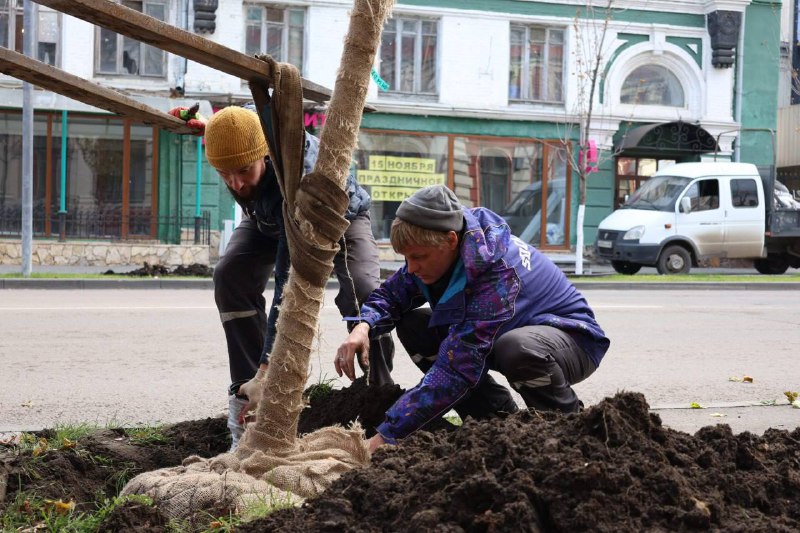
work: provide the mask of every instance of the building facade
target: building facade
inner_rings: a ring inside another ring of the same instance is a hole
[[[504,214],[516,233],[539,248],[555,253],[573,250],[581,188],[585,188],[585,243],[592,244],[597,224],[657,169],[672,162],[713,158],[771,164],[768,130],[775,130],[781,61],[781,3],[776,0],[601,0],[405,0],[398,3],[386,25],[368,99],[377,110],[364,116],[353,171],[373,195],[372,229],[389,259],[388,231],[399,202],[420,187],[437,182],[451,186],[465,204],[485,206]],[[94,232],[91,238],[177,242],[191,235],[199,217],[215,235],[232,216],[233,202],[204,160],[197,140],[133,124],[50,93],[36,91],[35,211],[42,214],[36,238],[57,238],[57,219],[100,216],[112,228]],[[249,100],[246,82],[40,6],[36,53],[39,59],[82,77],[124,91],[162,110],[201,101],[204,112]],[[265,53],[298,66],[304,77],[329,88],[334,86],[351,4],[348,0],[297,1],[125,0],[121,3],[246,54]],[[14,156],[20,137],[21,92],[17,81],[3,76],[0,97],[0,214],[19,204],[20,158]],[[21,1],[0,0],[0,38],[8,48],[19,45]],[[309,104],[303,120],[312,132],[324,126],[325,108]],[[578,164],[593,167],[582,185]]]

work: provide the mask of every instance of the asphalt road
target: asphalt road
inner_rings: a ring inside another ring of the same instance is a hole
[[[210,289],[97,290],[4,290],[0,291],[0,432],[31,430],[77,423],[128,425],[165,423],[221,415],[227,404],[225,391],[229,381],[224,338]],[[691,432],[713,423],[729,423],[734,431],[762,433],[766,428],[793,429],[800,426],[800,409],[791,408],[782,392],[800,390],[800,290],[626,290],[588,289],[584,291],[613,344],[598,372],[575,388],[588,406],[622,390],[643,392],[652,408],[671,428]],[[336,377],[331,358],[346,333],[334,304],[335,288],[327,290],[317,343],[312,356],[309,382]],[[399,385],[410,388],[422,377],[398,344],[394,376]],[[753,383],[729,380],[751,375]],[[694,401],[705,409],[690,409]]]

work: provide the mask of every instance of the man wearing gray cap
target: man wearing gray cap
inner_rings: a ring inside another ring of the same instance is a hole
[[[464,208],[451,190],[441,184],[421,189],[402,202],[392,223],[390,238],[394,250],[404,256],[407,264],[379,286],[362,305],[360,316],[347,318],[358,323],[337,351],[336,370],[354,380],[354,359],[360,353],[362,364],[367,360],[370,339],[396,328],[398,337],[416,365],[425,373],[420,383],[407,391],[387,412],[385,420],[369,443],[371,450],[384,443],[394,444],[453,408],[462,417],[484,418],[518,409],[508,390],[490,377],[489,369],[502,373],[531,409],[575,412],[583,406],[571,386],[584,380],[595,371],[610,345],[586,300],[549,259],[511,233],[503,218],[486,208]]]

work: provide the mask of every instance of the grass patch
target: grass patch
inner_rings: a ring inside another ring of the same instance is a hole
[[[148,445],[165,444],[169,442],[169,438],[163,433],[163,426],[143,426],[139,427],[124,429],[125,434],[129,437],[132,444],[140,445],[144,446]]]
[[[75,425],[65,424],[56,425],[54,429],[56,442],[61,443],[67,440],[72,442],[76,442],[89,434],[98,430],[98,426],[86,423],[80,423]]]
[[[62,273],[32,272],[27,278],[20,273],[4,273],[0,274],[0,279],[85,279],[126,280],[157,279],[169,278],[195,280],[209,280],[209,277],[201,276],[176,276],[172,275],[152,277],[150,276],[136,276],[121,274],[113,274],[107,275],[100,273]]]
[[[144,505],[152,506],[153,502],[149,497],[140,495],[109,498],[104,499],[93,512],[79,512],[75,510],[75,503],[58,500],[43,499],[28,493],[20,492],[6,508],[0,519],[0,525],[3,531],[43,531],[55,533],[67,532],[72,533],[97,532],[102,523],[111,512],[119,506],[129,502]]]
[[[22,433],[14,447],[18,453],[29,453],[34,457],[41,456],[51,449],[60,449],[75,448],[78,441],[99,428],[96,426],[84,423],[75,425],[58,425],[52,430],[54,434],[50,437],[45,437],[30,433]]]
[[[315,384],[308,386],[303,393],[303,398],[310,402],[311,401],[326,397],[334,390],[335,379],[331,378],[326,378]]]
[[[300,500],[289,493],[278,494],[268,493],[270,494],[261,495],[256,499],[250,502],[237,514],[230,512],[224,516],[214,516],[209,513],[209,527],[202,533],[222,533],[235,532],[237,527],[241,524],[265,517],[278,510],[295,507]]]

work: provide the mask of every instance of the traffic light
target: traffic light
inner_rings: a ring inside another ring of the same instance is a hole
[[[216,28],[216,22],[215,24],[216,15],[215,13],[218,7],[218,0],[194,0],[194,31],[197,33],[208,33],[213,34]]]

